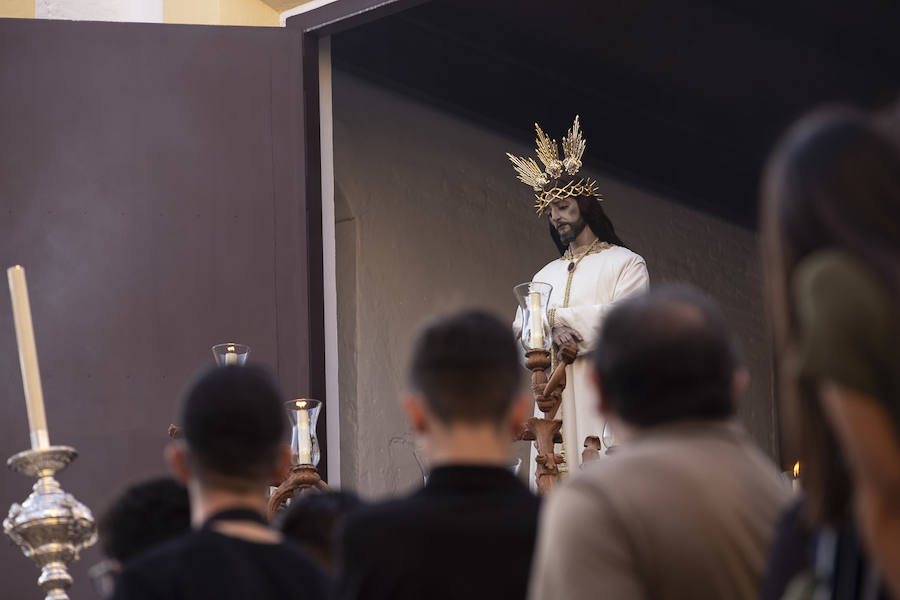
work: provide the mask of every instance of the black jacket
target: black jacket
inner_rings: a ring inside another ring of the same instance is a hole
[[[509,470],[499,467],[467,466],[445,466],[432,471],[425,487],[406,498],[369,506],[348,517],[341,536],[337,583],[337,599],[475,600],[482,598],[493,600],[520,600],[525,598],[536,535],[539,501]]]
[[[290,542],[270,544],[257,543],[221,534],[211,529],[208,522],[203,528],[154,548],[125,565],[125,569],[116,584],[114,600],[323,600],[329,596],[329,581],[299,547]],[[229,511],[240,514],[246,511]]]

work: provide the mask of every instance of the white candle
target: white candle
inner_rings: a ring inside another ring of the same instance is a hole
[[[17,265],[7,269],[21,371],[29,424],[32,450],[49,447],[49,441],[37,355],[30,306],[24,269]]]
[[[238,357],[234,347],[235,346],[231,345],[226,348],[225,358],[225,365],[238,365]]]
[[[305,407],[307,402],[303,401],[299,401],[295,404],[298,408],[297,413],[297,435],[296,435],[298,447],[297,451],[298,459],[298,464],[311,464],[311,450],[310,419],[309,412]]]
[[[530,344],[531,348],[543,348],[543,342],[542,317],[540,292],[531,292],[529,295],[529,301],[531,316],[531,339]]]

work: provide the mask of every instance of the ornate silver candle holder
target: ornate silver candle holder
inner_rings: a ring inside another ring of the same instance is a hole
[[[4,532],[18,545],[26,556],[32,558],[42,570],[37,584],[46,592],[45,600],[69,600],[67,590],[74,581],[68,571],[68,564],[77,559],[81,550],[95,543],[97,538],[95,522],[90,510],[71,495],[62,490],[54,475],[69,465],[77,456],[75,449],[67,446],[52,446],[42,449],[23,451],[9,458],[7,464],[11,469],[37,479],[32,492],[22,504],[13,503],[3,525]]]

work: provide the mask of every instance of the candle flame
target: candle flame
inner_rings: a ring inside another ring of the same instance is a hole
[[[295,404],[296,404],[296,407],[301,408],[305,408],[307,405],[307,401],[305,400],[297,400]]]
[[[800,463],[798,460],[793,467],[793,472],[794,478],[798,478],[799,477],[800,467]]]
[[[228,352],[233,353],[235,352],[235,346],[231,345],[226,348],[227,353]]]

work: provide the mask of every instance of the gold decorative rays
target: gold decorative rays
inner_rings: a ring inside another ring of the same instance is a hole
[[[599,198],[596,182],[586,179],[570,182],[561,187],[554,185],[548,190],[547,186],[553,181],[559,179],[564,171],[569,175],[576,175],[582,166],[582,157],[587,143],[583,137],[580,128],[579,116],[576,116],[573,124],[562,141],[563,159],[559,160],[559,146],[535,122],[536,136],[536,154],[545,167],[543,171],[533,158],[517,157],[507,153],[518,175],[519,180],[533,188],[536,193],[536,208],[539,215],[543,214],[549,204],[558,199],[575,197],[585,195]]]
[[[551,140],[543,131],[537,123],[535,123],[537,136],[536,141],[536,152],[538,157],[545,166],[545,170],[549,178],[556,179],[562,174],[563,163],[558,159],[558,146],[555,140]]]
[[[535,191],[542,191],[544,186],[549,183],[548,178],[532,158],[520,158],[507,153],[507,155],[513,163],[518,175],[518,179],[527,185],[531,186]]]
[[[567,135],[563,140],[563,150],[565,159],[563,165],[568,174],[573,175],[577,173],[582,165],[581,159],[586,146],[586,141],[582,136],[580,129],[579,117],[576,116],[575,120]]]

